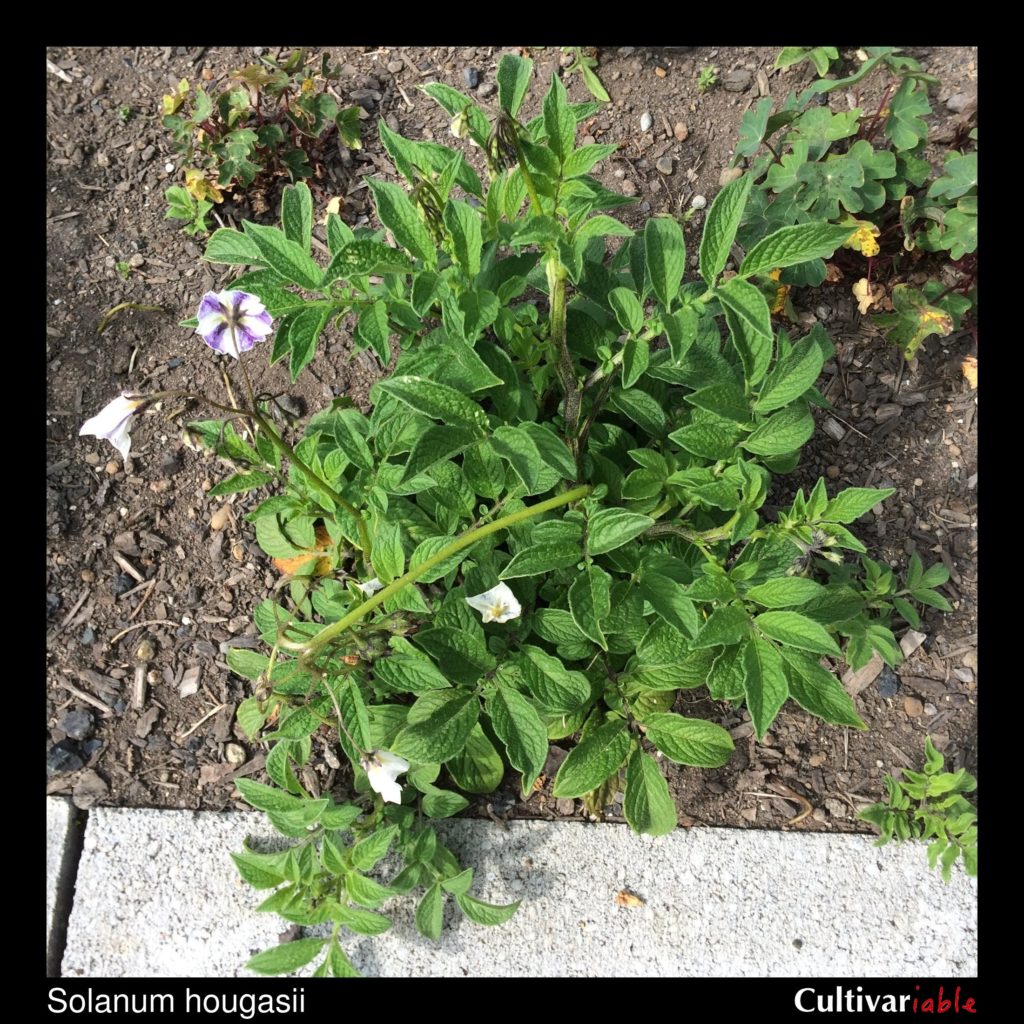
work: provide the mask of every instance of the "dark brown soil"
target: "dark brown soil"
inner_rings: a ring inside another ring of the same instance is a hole
[[[229,646],[258,646],[250,614],[278,579],[243,518],[250,501],[205,498],[225,467],[189,446],[181,428],[198,411],[167,407],[136,420],[127,467],[104,442],[78,436],[79,425],[121,390],[184,389],[219,394],[222,382],[192,333],[178,327],[206,290],[219,288],[233,275],[199,262],[203,246],[164,218],[163,192],[179,175],[164,168],[174,157],[159,117],[160,97],[182,78],[219,77],[253,59],[251,50],[144,48],[50,50],[47,55],[72,81],[50,76],[47,106],[48,178],[47,750],[64,740],[85,765],[53,775],[47,792],[72,793],[76,803],[220,809],[238,802],[232,778],[261,775],[264,754],[236,730],[233,713],[250,685],[229,673],[224,658]],[[976,764],[976,396],[961,379],[960,360],[973,349],[968,334],[930,339],[909,367],[857,312],[847,281],[793,298],[802,323],[823,322],[839,350],[819,385],[835,409],[818,415],[820,427],[795,474],[778,482],[778,505],[823,474],[838,486],[893,486],[897,492],[877,517],[869,514],[856,527],[873,556],[903,570],[912,551],[949,566],[952,614],[927,613],[924,642],[898,670],[847,683],[870,732],[832,728],[788,705],[764,743],[755,744],[747,715],[688,690],[681,700],[688,714],[719,721],[733,732],[738,750],[726,768],[712,771],[665,766],[684,823],[778,828],[811,806],[799,829],[856,829],[855,810],[879,797],[884,773],[919,765],[926,733],[956,766]],[[652,213],[682,213],[696,194],[712,199],[730,158],[742,114],[765,90],[780,98],[810,77],[808,68],[773,74],[774,49],[734,48],[663,51],[627,48],[600,51],[599,74],[614,101],[584,127],[595,140],[621,145],[602,173],[608,185],[642,197],[623,217],[638,226]],[[396,176],[375,135],[378,115],[410,138],[445,137],[449,119],[416,86],[436,79],[465,89],[464,69],[474,67],[488,96],[499,48],[334,50],[347,66],[340,92],[359,90],[372,114],[364,124],[364,151],[327,158],[319,193],[343,197],[342,215],[353,225],[371,216],[364,175]],[[318,410],[339,393],[364,406],[378,371],[368,356],[351,356],[348,335],[335,331],[296,386],[282,366],[258,369],[256,386],[287,395],[297,415]],[[951,135],[948,95],[975,92],[976,52],[968,47],[911,50],[942,83],[934,97],[933,140]],[[523,804],[511,785],[477,801],[474,812],[494,816],[580,816],[582,802],[551,799],[548,786]],[[327,736],[317,740],[305,783],[323,791],[344,780]],[[697,91],[697,73],[708,63],[738,75],[739,91]],[[103,312],[124,301],[161,306],[160,313],[122,312],[100,336],[95,329]],[[559,62],[559,50],[533,51],[542,82]],[[217,209],[226,224],[253,215],[230,201]],[[577,74],[567,82],[572,100],[590,98]],[[695,248],[703,222],[699,213],[686,228]],[[564,752],[553,746],[549,776]],[[652,116],[652,130],[640,131],[644,111]],[[130,264],[127,280],[115,265]]]

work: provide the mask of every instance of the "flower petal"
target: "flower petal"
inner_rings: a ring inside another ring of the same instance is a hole
[[[129,433],[130,421],[136,410],[145,403],[145,399],[132,399],[126,391],[110,402],[96,415],[87,420],[80,428],[80,436],[89,435],[110,441],[121,455],[125,460],[130,452],[131,439]]]
[[[371,767],[367,774],[372,789],[381,795],[384,801],[390,803],[401,804],[402,787],[380,767]]]
[[[467,603],[473,608],[481,612],[484,623],[495,622],[503,623],[519,616],[522,610],[520,604],[512,591],[506,583],[500,582],[493,588],[481,594],[466,598]]]
[[[211,292],[207,292],[201,299],[197,315],[197,319],[201,320],[208,315],[215,313],[219,313],[223,314],[223,306],[217,293]]]
[[[356,586],[367,596],[371,596],[385,587],[376,577],[364,583],[357,583]]]
[[[400,756],[386,751],[378,751],[375,756],[383,769],[394,777],[407,771],[410,767],[410,763]]]

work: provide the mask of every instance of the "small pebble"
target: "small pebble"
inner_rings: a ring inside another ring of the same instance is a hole
[[[678,141],[682,142],[686,140],[688,136],[688,128],[684,123],[680,122],[674,126],[674,135],[677,140]]]
[[[119,596],[132,588],[136,582],[130,574],[122,573],[113,579],[111,586],[113,594]]]
[[[955,93],[948,98],[945,103],[947,110],[954,113],[962,113],[970,101],[970,97],[964,93]]]
[[[895,697],[899,686],[899,679],[895,672],[888,666],[883,666],[877,680],[878,688],[880,696],[886,699]]]
[[[85,457],[85,461],[90,465],[98,465],[100,461],[100,457],[97,453],[93,452],[89,452]]]
[[[665,176],[671,176],[674,170],[674,162],[672,157],[668,156],[663,156],[656,161],[656,170],[661,174]]]
[[[245,749],[240,745],[236,743],[229,743],[225,745],[225,758],[231,764],[239,765],[245,762],[247,755]]]
[[[83,569],[80,574],[82,581],[88,584],[95,582],[95,573],[90,569]]]
[[[387,63],[387,71],[393,74],[399,74],[404,68],[404,62],[400,57]]]
[[[164,168],[165,172],[169,174],[175,170],[175,164],[169,160],[165,163]]]
[[[106,463],[105,468],[105,472],[109,475],[115,475],[119,470],[119,465],[116,461],[112,460]]]
[[[469,88],[475,88],[479,83],[479,72],[473,66],[463,69],[464,81]]]
[[[84,762],[73,742],[69,740],[64,740],[50,748],[47,754],[46,763],[47,776],[76,771],[84,767]]]
[[[637,193],[637,187],[633,181],[627,179],[622,182],[621,190],[623,195],[634,197]]]
[[[492,82],[486,82],[480,84],[477,90],[477,95],[486,99],[493,95],[497,90],[497,85]]]
[[[839,467],[835,465],[831,465],[827,467],[826,473],[829,479],[835,480],[839,477],[841,472]]]
[[[736,69],[725,74],[722,80],[722,85],[725,90],[729,92],[742,92],[748,89],[753,82],[753,74],[749,71],[745,69]]]
[[[649,111],[642,112],[640,119],[640,128],[642,132],[646,132],[650,130],[653,124],[653,118]]]
[[[155,657],[155,648],[152,642],[148,638],[144,638],[138,645],[135,650],[135,657],[138,662],[149,662]]]
[[[723,187],[741,176],[743,172],[742,168],[736,167],[723,169],[719,177],[719,185]]]
[[[90,645],[95,642],[96,637],[95,632],[92,627],[86,626],[83,630],[80,636],[80,642],[84,645]]]
[[[691,199],[690,205],[693,210],[701,210],[707,207],[707,200],[705,196],[698,194]]]
[[[920,717],[924,710],[924,705],[920,700],[914,697],[909,696],[904,699],[904,710],[908,717],[913,718]]]
[[[69,738],[79,741],[88,739],[94,731],[94,720],[92,714],[88,710],[77,708],[65,714],[58,722],[58,726]]]
[[[90,87],[90,91],[93,96],[98,96],[106,89],[107,81],[104,77],[98,76],[93,81]]]

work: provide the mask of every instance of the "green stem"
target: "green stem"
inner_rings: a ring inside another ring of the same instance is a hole
[[[514,143],[518,165],[528,192],[533,213],[541,216],[543,210],[519,140],[517,131],[513,131],[512,135]]]
[[[205,396],[181,390],[171,390],[157,393],[147,397],[151,402],[173,397],[181,397],[201,402],[212,408],[233,416],[244,416],[254,421],[264,432],[275,448],[290,460],[307,482],[317,491],[328,498],[336,506],[341,508],[355,520],[359,533],[362,550],[368,565],[371,551],[370,541],[364,520],[359,510],[325,482],[301,459],[264,416],[256,408],[253,400],[253,409],[247,410],[234,408],[215,401]],[[245,372],[246,385],[252,395],[251,383]]]
[[[413,583],[443,561],[486,536],[551,510],[583,498],[593,489],[589,486],[579,486],[562,494],[525,508],[462,534],[433,556],[388,585],[336,622],[325,627],[305,645],[305,657],[309,656],[362,619],[371,611],[407,585]]]

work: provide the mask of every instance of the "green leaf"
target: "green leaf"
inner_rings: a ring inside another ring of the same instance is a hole
[[[774,414],[764,421],[740,444],[754,454],[765,456],[784,455],[798,450],[811,436],[814,430],[814,422],[813,417],[806,407],[789,406]]]
[[[724,307],[730,311],[754,333],[768,339],[770,349],[773,334],[767,302],[762,292],[752,284],[739,277],[734,277],[717,289],[716,295]]]
[[[703,648],[722,645],[729,646],[740,642],[748,637],[750,620],[745,610],[732,604],[716,607],[703,626],[694,644],[695,648]]]
[[[395,894],[391,889],[368,877],[357,872],[351,872],[345,876],[346,891],[353,902],[370,909],[376,909],[388,899]]]
[[[627,769],[623,808],[624,816],[634,831],[655,836],[666,834],[674,830],[677,824],[676,810],[665,779],[653,758],[637,748],[630,757]]]
[[[304,938],[285,943],[267,950],[251,958],[246,965],[247,969],[263,975],[273,975],[288,974],[304,966],[317,957],[327,940],[326,938]]]
[[[669,712],[648,715],[642,719],[648,739],[667,757],[676,763],[716,769],[727,762],[734,749],[732,738],[727,730],[714,723],[697,719],[691,719]]]
[[[776,269],[789,267],[818,258],[826,259],[832,255],[852,233],[847,227],[821,223],[807,223],[784,227],[762,239],[747,252],[739,271],[742,278],[757,274],[767,274]]]
[[[891,100],[889,106],[889,114],[885,123],[885,132],[892,142],[896,150],[911,150],[928,137],[928,124],[923,118],[932,112],[928,101],[926,88],[922,87],[911,77],[907,75]]]
[[[232,265],[259,265],[265,262],[257,245],[252,239],[237,230],[226,228],[219,228],[211,235],[202,258],[208,262]]]
[[[781,652],[788,668],[787,672],[789,695],[805,710],[834,725],[844,725],[864,730],[868,727],[859,716],[853,701],[838,679],[815,660],[784,647]]]
[[[634,233],[628,226],[606,214],[599,214],[585,221],[577,228],[575,236],[576,240],[583,238],[602,237],[612,236],[617,237],[631,237]]]
[[[589,517],[587,546],[590,554],[595,556],[615,549],[627,543],[654,525],[654,520],[648,516],[618,508],[602,508]]]
[[[641,578],[639,590],[644,599],[649,602],[659,616],[685,636],[695,637],[699,629],[700,621],[694,605],[686,595],[682,585],[666,576],[653,572],[644,572]]]
[[[753,182],[753,174],[744,174],[721,189],[712,204],[707,216],[700,247],[700,274],[708,285],[713,288],[718,277],[725,267],[741,220]]]
[[[841,657],[841,651],[833,638],[820,624],[809,618],[796,612],[788,611],[773,611],[760,614],[754,620],[755,624],[762,633],[788,646],[817,653]]]
[[[650,349],[648,341],[634,338],[630,338],[625,341],[622,364],[622,387],[627,388],[632,387],[646,371],[650,362]]]
[[[384,301],[379,300],[364,308],[359,317],[356,332],[356,336],[358,340],[373,349],[385,367],[390,361],[391,353],[389,339],[391,331],[388,320],[387,308]]]
[[[863,515],[875,505],[891,497],[896,491],[892,488],[846,488],[829,501],[821,517],[825,522],[844,523],[852,523]]]
[[[447,762],[446,767],[456,785],[467,792],[480,794],[493,792],[500,784],[505,774],[505,765],[495,746],[478,723],[472,730],[464,748],[457,756]]]
[[[558,159],[561,166],[573,151],[575,138],[576,124],[575,118],[568,105],[565,87],[556,74],[552,74],[551,84],[543,102],[543,119],[549,147]]]
[[[373,665],[375,682],[383,685],[395,693],[401,694],[408,693],[418,694],[431,690],[446,689],[451,685],[446,677],[426,657],[419,657],[395,651],[390,657],[376,659]],[[375,548],[374,554],[375,558],[377,553]]]
[[[207,493],[209,497],[213,497],[246,491],[266,485],[276,478],[272,474],[260,471],[252,471],[244,473],[235,474],[210,489]]]
[[[572,749],[558,771],[553,788],[553,794],[557,797],[580,797],[596,788],[618,770],[629,752],[632,742],[624,720],[616,719],[595,727]]]
[[[324,274],[321,287],[337,279],[346,280],[369,274],[401,273],[409,273],[412,268],[410,261],[401,251],[368,239],[360,239],[349,243],[335,253]]]
[[[342,409],[333,415],[334,438],[348,459],[358,468],[370,471],[374,469],[374,458],[365,439],[366,419],[357,409]]]
[[[788,695],[788,684],[781,655],[774,646],[755,635],[744,647],[744,688],[747,706],[759,741],[763,739]]]
[[[454,757],[465,745],[478,719],[480,707],[478,698],[472,693],[465,693],[432,691],[428,695],[421,696],[410,711],[411,719],[418,704],[428,697],[432,699],[433,709],[424,719],[411,722],[396,736],[392,751],[418,764],[440,763]]]
[[[567,568],[576,564],[583,556],[579,547],[559,542],[532,544],[516,554],[499,575],[502,580],[540,575],[558,569]]]
[[[328,961],[332,974],[335,978],[352,977],[360,977],[359,973],[342,948],[335,941],[331,947],[328,957]]]
[[[563,440],[553,432],[534,422],[525,422],[519,425],[520,429],[526,432],[533,441],[544,464],[560,475],[563,479],[575,480],[576,464],[571,452]]]
[[[742,158],[752,156],[759,150],[767,131],[772,104],[770,96],[760,99],[755,107],[746,111],[741,118],[737,144],[734,151],[733,166],[739,163]]]
[[[961,153],[952,152],[945,155],[944,174],[932,181],[927,193],[929,197],[944,197],[951,200],[960,198],[978,186],[977,152]],[[211,244],[219,232],[215,232],[210,241]]]
[[[359,870],[366,871],[371,870],[387,853],[399,832],[398,826],[391,825],[373,832],[358,842],[352,847],[351,856],[353,866]]]
[[[307,306],[292,319],[288,331],[288,347],[290,351],[289,370],[292,380],[296,379],[301,371],[313,358],[320,335],[330,316],[330,308],[322,306]]]
[[[522,645],[521,650],[525,657],[518,662],[525,683],[531,694],[547,712],[561,715],[572,714],[584,706],[590,697],[590,684],[581,672],[566,669],[559,659],[532,645]]]
[[[587,143],[572,152],[565,160],[562,177],[567,180],[587,174],[597,163],[617,150],[618,146],[614,144],[601,144]]]
[[[734,383],[726,382],[701,388],[684,397],[687,402],[713,413],[721,418],[744,424],[749,423],[752,418],[750,406],[743,389]]]
[[[400,375],[377,383],[375,388],[396,398],[414,410],[431,418],[472,428],[482,435],[487,426],[487,418],[480,406],[454,389],[418,376]]]
[[[807,578],[792,576],[769,580],[748,590],[745,597],[769,608],[782,608],[798,606],[826,594],[826,589],[820,584]]]
[[[445,225],[452,236],[455,259],[467,276],[474,279],[479,272],[482,243],[482,230],[480,214],[466,202],[451,200],[445,205],[443,218]]]
[[[647,273],[656,296],[665,310],[670,312],[673,301],[678,294],[684,271],[686,258],[685,244],[681,227],[675,219],[670,217],[653,217],[646,222],[644,233],[644,245]]]
[[[247,849],[239,854],[234,852],[230,854],[242,879],[257,890],[273,889],[287,879],[283,869],[284,857],[281,853],[273,854],[260,854]]]
[[[366,180],[372,192],[379,219],[393,234],[397,243],[423,262],[429,269],[436,265],[436,251],[427,228],[405,191],[399,185],[371,177]]]
[[[611,577],[601,568],[591,565],[573,581],[568,593],[568,601],[571,614],[580,631],[604,650],[608,649],[606,640],[600,626],[601,620],[607,617],[611,609],[610,597]]]
[[[496,74],[500,106],[513,118],[517,116],[529,86],[533,71],[533,60],[513,54],[502,54]]]
[[[509,763],[523,774],[522,790],[527,793],[544,766],[548,753],[547,730],[539,714],[530,702],[516,690],[508,686],[499,685],[491,699],[487,701],[487,708],[494,730],[507,749]]]
[[[464,810],[469,804],[469,800],[460,794],[455,792],[438,789],[431,786],[423,798],[422,804],[424,812],[431,818],[443,818],[450,817]]]
[[[456,894],[456,902],[467,918],[475,923],[490,926],[499,925],[509,920],[515,913],[520,905],[521,901],[517,900],[507,905],[496,905],[478,900],[466,894]]]
[[[763,413],[784,407],[803,395],[818,379],[824,360],[824,352],[811,333],[808,337],[795,346],[791,352],[777,362],[763,384],[754,405],[755,410]]]
[[[439,883],[436,882],[429,887],[417,906],[415,914],[415,923],[420,933],[429,939],[436,940],[440,938],[443,919],[443,892]]]
[[[261,261],[286,280],[309,290],[317,290],[320,286],[323,275],[321,268],[301,246],[290,240],[278,229],[260,225],[245,220],[243,227],[245,232],[255,243],[259,250]]]
[[[300,246],[304,251],[309,252],[311,242],[313,211],[312,196],[307,185],[302,181],[285,187],[282,200],[281,216],[282,224],[286,237]]]
[[[508,462],[522,481],[527,494],[535,494],[546,488],[543,483],[543,474],[544,464],[533,438],[521,425],[515,427],[503,425],[496,428],[490,440],[490,447],[499,456]]]
[[[638,334],[643,327],[644,315],[643,307],[638,297],[630,288],[618,287],[608,293],[607,299],[622,330],[629,333]]]

